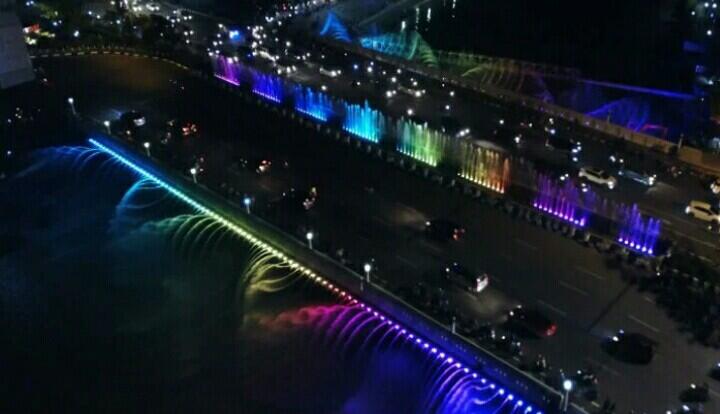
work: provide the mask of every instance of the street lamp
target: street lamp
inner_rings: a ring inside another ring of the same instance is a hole
[[[110,129],[111,124],[110,121],[106,120],[103,123],[104,126],[106,127],[108,135],[109,134],[111,134],[111,127]]]
[[[563,400],[563,412],[567,412],[569,404],[569,395],[573,388],[573,382],[569,379],[565,379],[563,382],[563,389],[565,392]]]
[[[308,241],[308,245],[310,249],[313,249],[313,246],[312,241],[314,237],[314,235],[312,231],[308,231],[306,235],[306,237]]]
[[[147,156],[149,157],[151,156],[150,151],[150,146],[151,146],[150,142],[147,142],[147,141],[143,143],[144,148],[145,148]]]
[[[197,183],[197,172],[198,172],[196,168],[194,167],[190,169],[190,174],[192,175],[194,183]]]
[[[366,262],[363,267],[365,273],[366,279],[367,282],[370,283],[370,275],[372,270],[372,266],[371,263],[367,262]]]
[[[252,200],[249,196],[245,196],[243,200],[243,204],[245,205],[247,214],[251,214],[250,205],[251,207]]]
[[[73,97],[69,97],[67,100],[67,101],[70,106],[73,116],[75,116],[77,115],[76,110],[74,104],[74,99]]]

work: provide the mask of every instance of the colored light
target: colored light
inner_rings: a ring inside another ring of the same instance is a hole
[[[288,256],[276,248],[261,240],[248,231],[222,216],[160,178],[134,163],[111,148],[95,139],[91,138],[89,142],[98,149],[106,153],[142,177],[153,182],[175,197],[187,204],[200,213],[207,216],[259,249],[281,261],[324,286],[329,290],[341,296],[345,293],[338,288]],[[352,301],[362,309],[364,308],[368,311],[373,311],[370,307],[356,300]],[[415,344],[422,344],[422,349],[427,349],[430,345],[417,337]],[[446,354],[442,351],[438,356],[445,360]],[[376,311],[372,314],[385,318],[385,316]],[[438,349],[433,347],[430,353],[437,353]],[[447,362],[452,363],[455,359],[448,357]],[[477,373],[472,372],[472,377],[477,379]],[[457,362],[455,367],[459,368],[463,366]],[[400,324],[395,324],[394,329],[400,328]],[[468,368],[464,368],[465,374],[470,372]],[[490,384],[491,389],[495,389],[495,384]],[[407,329],[402,329],[403,334],[407,333]],[[414,334],[410,333],[410,338],[415,338]],[[482,377],[481,382],[485,383],[486,379]],[[501,394],[505,392],[502,388]]]

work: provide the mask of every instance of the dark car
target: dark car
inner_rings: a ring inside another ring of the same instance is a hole
[[[463,227],[458,224],[448,220],[442,219],[436,219],[425,222],[425,234],[430,238],[434,240],[443,241],[460,240],[465,231]]]
[[[607,339],[603,345],[605,351],[614,357],[624,362],[638,364],[648,364],[652,361],[656,344],[653,340],[639,333],[627,333],[620,329],[617,334]]]
[[[308,191],[299,191],[292,188],[289,190],[284,192],[280,198],[271,201],[270,207],[290,212],[300,213],[311,210],[314,206],[317,200],[317,191],[315,187],[311,187]]]
[[[137,111],[129,111],[122,114],[119,121],[124,128],[136,128],[144,126],[146,123],[146,119],[144,115]]]
[[[626,164],[618,169],[618,175],[622,176],[640,183],[647,186],[652,186],[656,183],[657,175],[647,171],[638,168],[634,168]]]
[[[566,153],[574,159],[577,157],[582,150],[582,146],[580,142],[565,138],[556,136],[547,139],[546,146],[554,150],[559,152]]]
[[[557,330],[557,325],[539,311],[535,309],[530,309],[519,306],[508,312],[508,323],[509,327],[521,330],[541,338],[553,336]]]
[[[442,273],[445,279],[449,282],[458,286],[464,290],[466,290],[472,293],[479,293],[487,287],[489,283],[489,277],[487,273],[481,272],[474,272],[456,262],[452,262],[447,265]]]

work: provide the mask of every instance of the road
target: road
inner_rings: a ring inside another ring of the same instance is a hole
[[[332,252],[342,245],[357,264],[375,257],[378,271],[375,277],[393,286],[412,285],[420,280],[437,285],[437,271],[449,260],[459,260],[468,267],[487,270],[491,275],[491,287],[476,299],[456,290],[452,295],[461,312],[478,319],[497,321],[517,302],[540,309],[560,325],[555,338],[524,341],[529,356],[542,352],[553,366],[573,370],[590,363],[600,368],[601,399],[606,395],[617,401],[619,413],[632,407],[654,413],[678,405],[677,394],[692,381],[702,382],[716,358],[716,352],[688,342],[648,294],[640,293],[623,281],[621,269],[610,267],[603,256],[568,239],[510,217],[498,210],[457,194],[337,142],[278,117],[187,76],[177,68],[156,61],[117,56],[109,57],[96,56],[37,62],[45,67],[58,93],[75,97],[78,111],[97,120],[133,107],[147,113],[151,125],[158,126],[170,117],[197,122],[202,136],[174,143],[171,152],[179,166],[194,154],[204,154],[207,160],[206,171],[198,178],[210,186],[222,182],[255,197],[254,208],[259,213],[266,211],[263,206],[291,186],[301,189],[313,184],[320,190],[318,205],[304,216],[277,216],[276,220],[293,225],[291,232],[302,238],[308,228],[314,230],[316,247]],[[657,358],[648,367],[629,366],[610,358],[600,350],[599,341],[619,328],[643,333],[660,343]],[[467,227],[467,237],[459,244],[443,245],[425,240],[420,231],[425,220],[435,217],[451,217]],[[268,175],[258,175],[252,170],[228,174],[228,160],[238,154],[246,158],[269,157],[276,165]],[[289,161],[290,169],[277,168],[283,158]],[[153,143],[153,150],[160,157],[160,144]],[[180,80],[185,90],[181,90],[171,80]],[[715,401],[706,407],[709,412],[716,409]],[[712,383],[713,392],[720,390],[718,383]]]

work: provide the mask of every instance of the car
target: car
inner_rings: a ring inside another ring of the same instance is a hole
[[[708,203],[703,201],[693,200],[688,205],[685,210],[685,213],[694,218],[700,220],[708,222],[713,222],[720,223],[720,212],[717,208],[712,206]]]
[[[537,172],[545,177],[551,178],[555,180],[564,181],[569,179],[574,168],[558,163],[548,161],[546,160],[538,159],[533,161],[534,168]]]
[[[460,240],[465,232],[464,228],[458,224],[448,220],[442,219],[436,219],[425,222],[425,233],[429,238],[440,241],[449,241],[453,240],[456,241]]]
[[[192,13],[188,10],[181,10],[180,13],[180,18],[184,21],[188,21],[193,19],[193,17]]]
[[[545,145],[550,148],[556,151],[565,152],[571,154],[575,156],[579,154],[582,150],[582,144],[578,141],[573,140],[559,137],[552,137],[547,139]]]
[[[398,85],[398,90],[403,93],[411,96],[415,98],[421,98],[426,95],[425,94],[425,89],[421,89],[421,88],[412,84],[410,86],[402,85]]]
[[[281,58],[276,61],[276,72],[280,75],[286,74],[289,75],[296,72],[297,68],[293,62],[288,59]]]
[[[283,192],[280,198],[279,198],[270,202],[270,207],[289,212],[301,213],[306,212],[312,209],[316,203],[317,199],[317,190],[315,187],[311,187],[308,191],[299,191],[294,188],[290,188],[289,190]]]
[[[627,178],[635,181],[645,185],[651,187],[655,184],[657,179],[657,175],[649,172],[637,169],[624,165],[618,170],[618,174]]]
[[[616,334],[606,339],[602,346],[607,353],[619,360],[624,362],[636,364],[649,364],[652,360],[654,356],[656,344],[653,340],[639,333],[627,333],[620,329]]]
[[[335,68],[323,66],[322,65],[319,69],[320,74],[328,77],[335,78],[341,75],[342,74],[342,70]]]
[[[124,127],[129,128],[138,128],[143,126],[146,124],[146,120],[145,116],[141,113],[137,111],[129,111],[122,114],[120,118],[120,122]]]
[[[518,306],[508,312],[508,318],[507,322],[510,327],[524,331],[540,338],[545,337],[549,337],[555,335],[557,331],[557,325],[538,310]]]
[[[444,268],[443,275],[446,280],[472,293],[480,293],[489,285],[489,277],[487,273],[481,272],[473,272],[455,262],[450,263]]]
[[[451,116],[447,115],[442,115],[440,123],[440,129],[443,133],[453,137],[461,138],[470,135],[471,130],[467,127],[463,127],[457,119]]]
[[[713,194],[720,194],[720,178],[716,178],[710,185],[710,190],[711,190]]]
[[[253,54],[261,58],[268,60],[272,62],[276,62],[278,59],[277,55],[272,54],[270,50],[268,48],[264,47],[258,47]]]
[[[578,173],[578,177],[599,185],[605,186],[609,189],[613,189],[617,187],[617,179],[606,172],[600,169],[595,168],[591,167],[581,167]]]
[[[152,12],[158,12],[160,9],[160,5],[157,3],[151,2],[146,5],[147,9]]]

